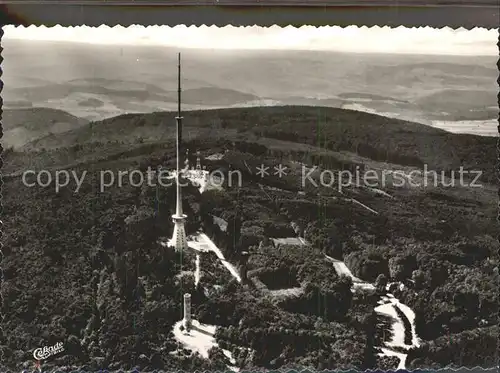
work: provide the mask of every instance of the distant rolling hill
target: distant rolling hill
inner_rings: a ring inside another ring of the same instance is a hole
[[[293,106],[277,107],[241,108],[188,111],[184,113],[185,138],[203,138],[234,137],[260,139],[269,138],[278,141],[285,140],[293,144],[308,144],[334,151],[345,151],[359,154],[365,157],[380,161],[389,160],[394,164],[409,165],[421,168],[426,163],[430,170],[457,170],[461,165],[466,169],[480,169],[489,177],[494,177],[495,138],[451,133],[422,124],[399,120],[357,111],[323,107]],[[78,144],[88,144],[93,142],[112,143],[137,143],[138,139],[145,142],[155,142],[172,139],[175,133],[175,112],[156,112],[147,114],[127,114],[91,123],[69,131],[44,137],[27,144],[24,149],[68,147]]]
[[[93,120],[106,118],[129,112],[148,112],[173,109],[177,101],[177,93],[176,89],[167,90],[153,84],[130,80],[122,80],[99,78],[83,78],[64,82],[48,84],[32,87],[19,87],[10,89],[9,97],[13,97],[19,102],[31,103],[36,106],[49,103],[55,107],[61,107],[77,116]],[[182,94],[182,101],[184,106],[193,109],[202,108],[229,107],[237,105],[245,106],[247,102],[260,102],[261,98],[255,95],[228,88],[209,86],[192,88],[184,88]],[[9,101],[15,105],[16,101]]]
[[[342,93],[338,95],[341,98],[348,100],[368,100],[389,101],[393,101],[398,102],[409,103],[408,102],[404,100],[400,100],[396,98],[379,95],[373,94],[365,93],[345,92],[347,93]]]
[[[105,101],[118,102],[123,98],[139,102],[150,100],[161,102],[177,102],[177,93],[176,89],[166,90],[152,84],[143,83],[136,81],[126,81],[98,78],[88,78],[53,84],[48,84],[35,87],[27,87],[13,88],[9,91],[15,96],[27,102],[38,102],[71,99],[71,95],[79,95],[83,99],[87,97],[100,98]],[[202,105],[206,106],[217,105],[233,105],[259,99],[256,95],[246,93],[233,89],[208,86],[204,87],[183,89],[183,103],[187,105]]]
[[[184,108],[191,110],[212,108],[272,105],[306,105],[340,107],[372,112],[395,118],[401,118],[435,126],[435,121],[480,120],[472,125],[457,123],[446,124],[445,128],[455,128],[457,132],[477,133],[474,127],[485,127],[479,132],[487,134],[494,133],[490,120],[496,119],[497,72],[495,56],[448,56],[426,55],[364,54],[312,51],[236,51],[183,49],[182,80]],[[2,96],[6,104],[23,103],[62,109],[76,116],[95,121],[127,113],[152,112],[162,110],[175,110],[177,79],[177,48],[150,46],[109,46],[63,42],[2,40],[4,60],[2,64],[4,87]],[[458,91],[462,98],[444,97]],[[44,59],[37,58],[43,52]],[[466,90],[474,91],[467,95]]]
[[[20,147],[32,141],[50,134],[57,134],[78,128],[88,123],[86,119],[79,118],[64,111],[55,109],[40,107],[35,107],[31,108],[4,109],[2,116],[2,125],[4,134],[2,140],[4,147]]]
[[[443,112],[450,113],[455,120],[482,119],[495,118],[498,114],[498,105],[497,98],[486,91],[481,90],[467,89],[445,89],[425,96],[416,100],[416,104],[422,108],[426,108],[429,113],[437,118],[441,116]]]
[[[182,92],[182,99],[186,104],[203,105],[224,105],[231,106],[240,103],[256,100],[260,100],[259,96],[241,92],[236,90],[211,87],[201,87],[203,88],[192,89],[188,89]],[[169,96],[170,100],[174,101],[178,98]]]

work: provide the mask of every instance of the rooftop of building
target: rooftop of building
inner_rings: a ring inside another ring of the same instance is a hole
[[[278,245],[293,245],[300,246],[304,245],[303,241],[298,238],[294,237],[289,237],[287,238],[272,238],[272,240],[275,246]]]

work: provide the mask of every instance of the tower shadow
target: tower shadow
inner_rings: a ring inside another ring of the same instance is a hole
[[[192,325],[191,328],[191,330],[195,330],[202,334],[204,334],[208,336],[213,337],[214,335],[207,331],[200,328],[196,326]]]

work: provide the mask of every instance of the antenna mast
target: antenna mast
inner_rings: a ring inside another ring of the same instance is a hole
[[[177,130],[176,137],[176,153],[177,157],[176,168],[176,212],[172,217],[174,224],[174,228],[171,245],[175,247],[175,250],[182,253],[183,250],[188,248],[184,224],[187,216],[183,213],[181,191],[180,178],[181,150],[182,143],[181,140],[182,125],[181,108],[180,66],[180,54],[179,52],[178,61],[178,115],[176,118],[176,126]],[[181,266],[182,264],[182,258],[181,260]]]
[[[181,104],[181,80],[180,75],[181,71],[180,62],[180,52],[178,55],[178,114],[176,118],[176,128],[177,132],[176,141],[177,165],[176,163],[177,174],[176,178],[177,184],[177,201],[176,214],[179,216],[183,215],[182,209],[181,192],[180,183],[179,178],[181,170],[180,165],[181,167],[182,133],[182,127]]]
[[[178,117],[181,117],[181,56],[179,52],[178,57]]]

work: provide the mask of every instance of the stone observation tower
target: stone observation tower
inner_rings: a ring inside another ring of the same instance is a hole
[[[191,313],[191,294],[187,293],[185,294],[184,295],[184,312],[183,325],[185,329],[189,331],[190,330],[192,326]]]
[[[176,211],[172,218],[174,225],[173,235],[172,237],[171,244],[175,249],[177,251],[181,251],[188,248],[184,224],[185,220],[188,216],[183,213],[182,205],[181,188],[179,177],[181,170],[181,163],[180,156],[181,158],[182,129],[181,102],[181,79],[180,56],[179,52],[178,59],[178,114],[176,118],[176,154],[177,158],[176,169]]]

